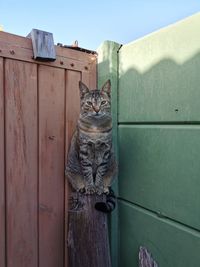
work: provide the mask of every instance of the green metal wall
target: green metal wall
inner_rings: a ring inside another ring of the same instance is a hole
[[[117,190],[119,198],[117,214],[113,218],[113,223],[117,222],[111,232],[112,244],[118,242],[117,246],[112,246],[113,259],[118,259],[113,263],[113,267],[125,267],[138,266],[138,253],[140,245],[146,246],[161,267],[200,267],[200,261],[200,127],[200,13],[127,45],[120,46],[112,42],[105,42],[99,50],[99,84],[103,83],[105,77],[111,75],[114,80],[113,93],[115,141],[118,149],[119,165],[119,174]]]
[[[118,110],[118,90],[117,92],[118,84],[118,51],[121,45],[110,41],[106,41],[99,47],[98,52],[98,88],[101,88],[107,79],[111,79],[112,93],[112,106],[113,128],[113,133],[114,147],[116,155],[118,156],[118,114],[117,116]],[[111,259],[113,267],[119,267],[119,252],[120,248],[119,235],[119,219],[118,204],[116,208],[112,213],[109,219],[111,232],[110,230]],[[113,189],[118,197],[118,179],[116,179],[113,185]]]

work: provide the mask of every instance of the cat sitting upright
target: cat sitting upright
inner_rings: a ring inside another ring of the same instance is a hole
[[[112,129],[111,106],[111,84],[109,79],[104,85],[101,90],[96,89],[94,90],[89,90],[87,86],[80,81],[79,83],[80,95],[80,106],[81,108],[76,130],[72,138],[68,156],[68,160],[65,173],[73,189],[88,194],[93,194],[95,193],[100,195],[104,193],[108,194],[111,183],[117,172],[117,166],[113,152],[112,141]]]

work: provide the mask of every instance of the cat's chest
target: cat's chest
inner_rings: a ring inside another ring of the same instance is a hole
[[[99,157],[103,158],[106,152],[107,154],[111,150],[112,144],[112,131],[100,133],[98,132],[87,132],[80,130],[79,133],[79,142],[80,148],[82,148],[87,151],[87,157],[94,159],[98,158],[98,162],[99,161]]]
[[[91,162],[92,162],[93,169],[94,169],[102,163],[100,162],[106,161],[109,157],[112,145],[112,138],[111,131],[108,133],[87,133],[83,131],[79,131],[79,137],[80,153],[82,153],[83,151],[84,156]]]
[[[112,136],[111,131],[103,133],[93,132],[91,132],[79,131],[79,140],[80,144],[84,145],[88,145],[93,147],[95,149],[99,149],[103,147],[103,146],[112,142]]]

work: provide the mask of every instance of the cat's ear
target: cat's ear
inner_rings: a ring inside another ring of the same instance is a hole
[[[86,93],[90,91],[89,90],[87,86],[81,81],[79,81],[80,96],[82,99]]]
[[[108,79],[104,85],[103,84],[102,91],[105,92],[110,95],[111,91],[111,83],[110,78],[109,81]]]

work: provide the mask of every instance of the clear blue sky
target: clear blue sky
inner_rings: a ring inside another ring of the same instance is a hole
[[[60,0],[56,1],[48,0],[36,0],[32,1],[24,0],[1,0],[0,5],[0,25],[3,25],[4,31],[20,35],[25,36],[34,28],[52,32],[54,36],[54,41],[69,45],[75,40],[79,40],[79,46],[94,50],[105,40],[111,40],[122,44],[130,42],[149,33],[159,29],[177,21],[200,11],[200,0],[119,0],[96,0],[72,0],[68,1]]]

